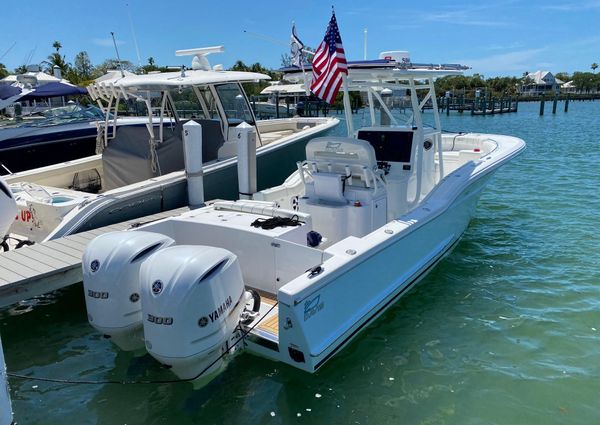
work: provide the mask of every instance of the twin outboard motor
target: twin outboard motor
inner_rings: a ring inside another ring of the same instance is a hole
[[[196,245],[175,246],[172,238],[159,233],[140,231],[125,231],[104,234],[91,241],[83,256],[83,281],[89,323],[123,350],[136,350],[145,347],[149,353],[183,379],[190,379],[219,370],[225,355],[233,352],[243,344],[235,345],[241,336],[240,323],[247,324],[255,318],[260,305],[260,296],[253,290],[245,291],[241,269],[236,255],[222,248]]]
[[[173,239],[158,233],[137,231],[135,232],[113,232],[101,235],[92,240],[87,247],[82,258],[84,291],[89,323],[96,329],[108,337],[123,350],[129,351],[144,348],[139,272],[140,265],[154,253],[175,243]]]
[[[225,249],[206,246],[173,246],[158,252],[142,265],[140,273],[142,302],[144,318],[143,324],[147,351],[160,362],[172,367],[173,372],[182,379],[190,379],[219,368],[221,364],[221,355],[226,353],[240,336],[237,331],[241,315],[252,296],[245,290],[241,271],[237,257]]]

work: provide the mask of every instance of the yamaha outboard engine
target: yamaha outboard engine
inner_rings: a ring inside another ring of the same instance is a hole
[[[123,231],[109,233],[98,236],[88,244],[83,256],[83,282],[89,323],[96,329],[111,339],[120,348],[127,351],[144,348],[139,273],[141,264],[154,253],[173,244],[174,240],[162,234],[142,231]]]
[[[1,177],[0,179],[0,241],[7,233],[9,228],[14,221],[17,213],[17,209],[16,202],[9,187]]]
[[[238,325],[247,302],[251,301],[252,295],[245,291],[241,270],[236,255],[224,249],[206,246],[173,246],[157,252],[143,263],[140,272],[144,335],[148,352],[160,362],[171,367],[174,373],[182,379],[189,379],[217,371],[222,365],[222,359],[233,350],[233,344],[239,338]]]

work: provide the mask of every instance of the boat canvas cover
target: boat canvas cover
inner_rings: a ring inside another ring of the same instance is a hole
[[[0,84],[0,100],[5,100],[14,96],[21,94],[22,90],[20,87],[18,87],[6,84]]]
[[[38,87],[34,90],[21,98],[21,100],[31,100],[35,99],[52,97],[76,95],[87,94],[87,89],[73,85],[59,82],[52,82]]]
[[[102,186],[105,191],[146,180],[155,177],[184,169],[184,163],[182,135],[183,123],[181,122],[172,127],[165,124],[163,142],[155,142],[156,158],[157,166],[153,167],[153,162],[149,144],[149,134],[145,126],[123,126],[118,128],[116,136],[104,151],[102,157],[104,180]],[[202,125],[203,153],[203,162],[208,162],[217,158],[218,150],[224,142],[219,120],[194,120]],[[158,128],[154,130],[158,135]]]

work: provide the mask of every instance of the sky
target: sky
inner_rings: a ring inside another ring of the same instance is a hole
[[[299,37],[308,46],[315,47],[321,42],[334,5],[347,59],[352,60],[362,59],[364,50],[364,30],[367,29],[368,58],[373,59],[383,50],[409,50],[412,62],[445,63],[461,63],[472,68],[469,73],[479,73],[487,77],[510,75],[521,76],[525,71],[548,70],[556,72],[590,71],[591,62],[600,62],[600,0],[535,0],[521,1],[501,0],[489,2],[375,0],[291,1],[253,1],[231,0],[211,1],[103,0],[99,2],[55,0],[31,0],[3,9],[2,36],[0,40],[0,60],[10,71],[21,64],[42,62],[53,51],[52,42],[59,40],[67,62],[72,62],[79,51],[87,51],[94,65],[115,56],[110,31],[115,32],[121,58],[138,64],[138,50],[141,64],[146,64],[148,57],[153,57],[157,65],[177,66],[191,64],[191,58],[175,57],[175,50],[220,45],[225,45],[225,53],[209,56],[211,64],[223,64],[227,69],[238,59],[250,64],[257,62],[273,70],[281,66],[281,55],[288,52],[291,23],[295,21]]]

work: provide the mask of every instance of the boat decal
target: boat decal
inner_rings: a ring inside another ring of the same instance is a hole
[[[88,296],[92,298],[101,299],[107,299],[109,298],[109,294],[108,292],[104,292],[98,291],[88,290]]]
[[[151,314],[148,314],[147,320],[152,323],[154,323],[160,325],[172,325],[173,323],[173,318],[171,317],[163,317],[155,316]]]
[[[227,310],[231,308],[233,304],[231,296],[228,296],[226,300],[218,306],[218,308],[213,311],[214,312],[207,314],[210,319],[211,323],[212,323],[225,313]]]
[[[304,321],[306,321],[319,312],[324,309],[324,302],[321,302],[319,294],[310,300],[307,300],[304,304]]]
[[[158,295],[162,292],[163,286],[163,284],[161,280],[158,280],[154,281],[151,288],[152,292],[154,295]]]

